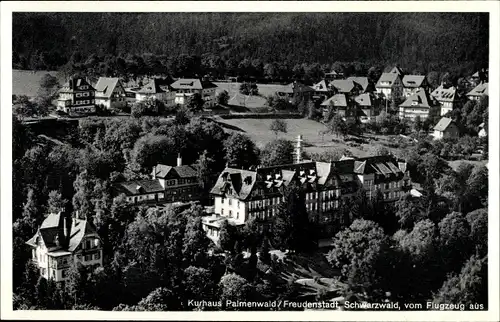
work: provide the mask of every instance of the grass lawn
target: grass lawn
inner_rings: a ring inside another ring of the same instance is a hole
[[[307,152],[320,153],[329,149],[348,149],[356,156],[366,156],[368,152],[361,149],[349,146],[342,141],[333,143],[331,135],[320,135],[319,132],[325,129],[324,125],[316,121],[305,119],[286,119],[288,133],[279,133],[277,137],[289,140],[295,141],[300,133],[303,137],[304,143],[304,147]],[[217,122],[226,125],[225,130],[229,132],[237,131],[248,135],[256,144],[260,148],[272,140],[276,139],[276,135],[269,129],[272,119],[225,119],[217,118]]]
[[[454,170],[456,171],[458,167],[461,163],[466,163],[474,165],[474,166],[479,165],[485,165],[489,162],[486,160],[479,161],[469,160],[456,160],[452,161],[448,161],[449,166]]]
[[[229,94],[230,99],[228,103],[231,105],[240,106],[244,106],[249,109],[262,107],[266,105],[266,97],[274,95],[278,90],[282,88],[282,85],[274,84],[257,84],[258,88],[259,94],[258,96],[252,96],[244,95],[239,93],[239,88],[241,83],[235,83],[215,82],[213,83],[219,87],[215,90],[217,95],[225,89]]]
[[[12,70],[12,95],[25,95],[31,97],[36,96],[38,91],[41,78],[47,73],[53,76],[57,77],[57,71],[37,71],[37,72],[21,70]],[[64,80],[59,80],[59,84],[63,85]]]

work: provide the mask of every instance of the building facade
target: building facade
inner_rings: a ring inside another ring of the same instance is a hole
[[[375,86],[377,93],[387,99],[392,99],[393,97],[398,98],[403,97],[403,85],[401,77],[398,73],[394,72],[389,73],[383,73]]]
[[[127,99],[125,90],[121,83],[121,81],[117,78],[100,77],[95,87],[95,105],[102,105],[108,109],[122,108],[127,105]]]
[[[472,90],[468,93],[467,92],[467,97],[471,100],[480,100],[483,96],[488,95],[488,83],[481,83],[478,85]]]
[[[435,139],[452,138],[458,138],[460,133],[459,130],[458,126],[454,123],[452,119],[444,117],[440,119],[440,121],[434,126],[433,131],[434,129],[433,135]]]
[[[64,281],[68,278],[68,272],[69,268],[73,262],[80,262],[81,264],[95,268],[102,266],[103,258],[102,242],[93,224],[86,220],[71,217],[69,213],[60,212],[56,214],[52,213],[47,216],[34,236],[25,243],[31,248],[32,256],[32,260],[40,270],[40,275],[47,279],[52,279],[57,282]]]
[[[59,110],[69,114],[74,113],[95,113],[95,89],[90,84],[87,79],[79,77],[71,77],[62,87],[59,91],[59,96],[57,102],[57,110]]]
[[[292,183],[299,185],[305,193],[306,207],[312,220],[322,224],[332,224],[334,210],[339,208],[342,203],[348,203],[353,201],[358,190],[362,187],[366,190],[367,198],[374,198],[378,189],[384,194],[385,200],[389,202],[397,200],[412,188],[406,162],[397,159],[391,156],[378,156],[374,157],[356,159],[348,158],[332,162],[319,162],[309,161],[292,164],[261,168],[252,171],[232,168],[226,168],[221,174],[211,191],[215,202],[213,222],[219,221],[218,217],[227,218],[232,224],[241,225],[251,219],[266,220],[274,216],[279,209],[280,204],[284,202],[284,189]],[[217,226],[205,224],[207,233],[213,233],[212,237],[217,236]]]
[[[143,180],[136,180],[118,183],[114,185],[116,195],[124,194],[127,202],[131,204],[167,204],[171,203],[197,201],[201,198],[201,192],[196,168],[191,165],[183,165],[180,155],[177,159],[177,166],[171,166],[159,164],[153,168],[151,175],[151,179]]]
[[[421,75],[404,75],[402,79],[403,85],[403,95],[404,97],[408,97],[414,94],[419,90],[425,90],[428,88],[428,84],[425,76]]]
[[[459,96],[456,88],[452,86],[447,88],[446,89],[442,83],[438,88],[437,88],[431,93],[431,97],[440,104],[440,116],[443,116],[452,111],[453,109],[460,108],[462,104],[462,101]]]
[[[430,117],[434,116],[434,113],[440,113],[436,110],[439,108],[437,103],[433,101],[425,90],[421,89],[414,94],[408,97],[399,107],[399,117],[402,119],[408,119],[414,121],[417,116],[422,120],[426,119]]]
[[[205,103],[204,107],[210,108],[216,106],[216,90],[217,86],[211,82],[198,79],[179,79],[172,83],[171,86],[175,92],[175,96],[174,100],[175,104],[182,105],[186,105],[189,101],[190,97],[196,93],[197,93],[201,96]]]

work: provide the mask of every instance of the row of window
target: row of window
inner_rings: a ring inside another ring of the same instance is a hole
[[[90,93],[89,92],[85,92],[83,93],[76,93],[76,97],[86,97],[90,96]]]
[[[84,261],[89,262],[87,261],[98,260],[102,257],[101,256],[100,252],[95,252],[97,253],[86,255],[84,257]]]
[[[404,195],[404,192],[402,191],[394,191],[396,192],[392,192],[384,193],[384,197],[385,199],[389,199],[398,198]]]
[[[77,100],[79,101],[75,101],[74,104],[75,105],[81,105],[90,104],[94,104],[95,101],[93,100]]]
[[[229,209],[228,216],[232,218],[233,217],[233,213],[231,209],[230,211]],[[221,215],[224,216],[224,210],[225,209],[221,208]],[[239,212],[237,212],[236,215],[236,219],[239,219]]]
[[[100,242],[99,239],[95,238],[87,238],[84,243],[83,246],[84,246],[83,249],[92,249],[97,248],[100,246]]]
[[[232,206],[232,198],[228,198],[228,205],[231,206]],[[224,204],[225,198],[223,197],[221,197],[221,203]],[[241,201],[237,200],[237,207],[240,208],[240,202]]]

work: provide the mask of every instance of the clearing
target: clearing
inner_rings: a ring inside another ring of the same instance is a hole
[[[53,76],[57,77],[57,71],[40,71],[18,70],[12,70],[12,95],[25,95],[29,97],[33,97],[37,96],[38,91],[41,78],[47,73]],[[63,85],[63,80],[59,79],[58,78],[60,85]]]

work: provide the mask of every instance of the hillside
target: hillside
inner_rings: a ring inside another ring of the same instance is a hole
[[[480,13],[255,13],[191,13],[187,14],[171,13],[13,13],[13,53],[15,63],[21,61],[28,68],[36,68],[33,56],[43,55],[48,68],[58,67],[66,62],[75,50],[86,57],[92,54],[103,55],[118,55],[151,53],[172,58],[182,54],[193,55],[213,54],[218,56],[228,65],[236,65],[245,58],[251,60],[257,59],[264,63],[273,61],[290,65],[301,63],[331,63],[339,61],[374,63],[387,65],[397,63],[409,69],[420,68],[427,69],[455,68],[486,63],[488,59],[489,15]]]

